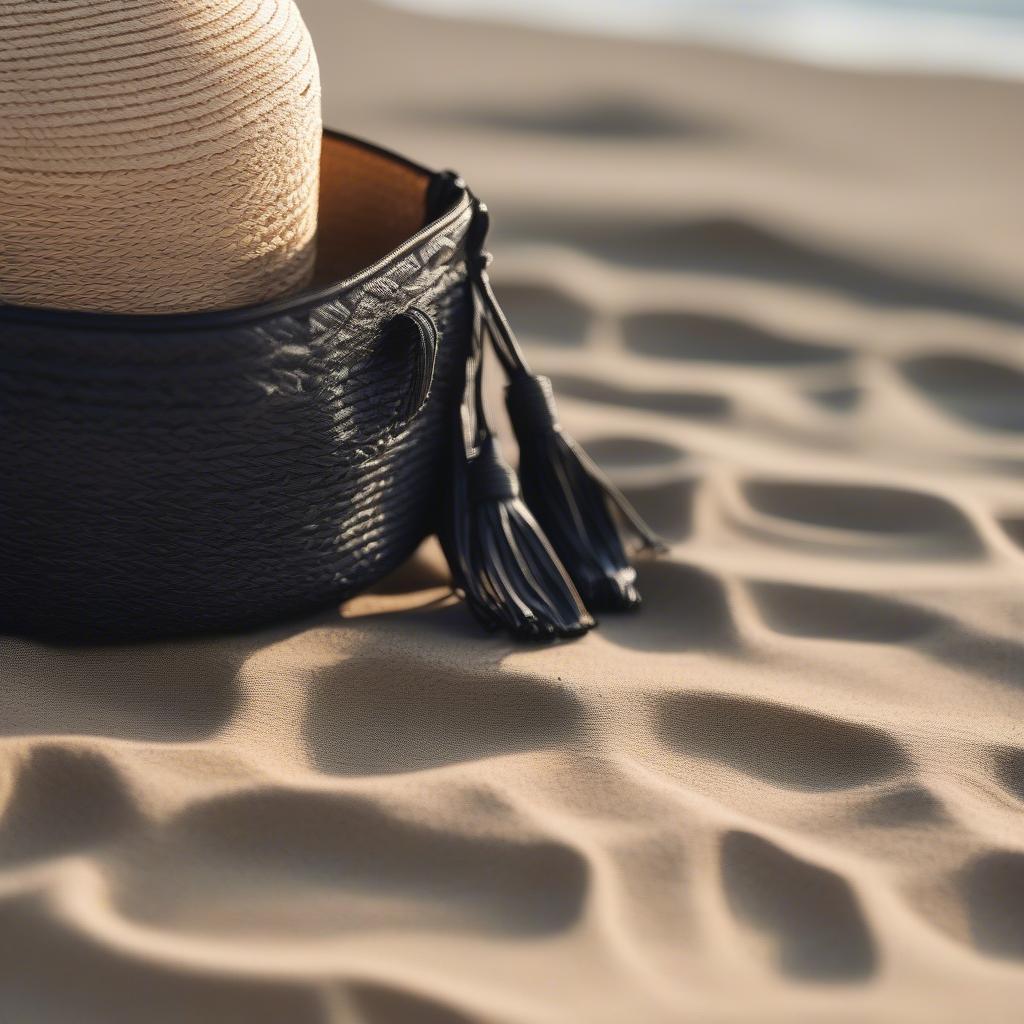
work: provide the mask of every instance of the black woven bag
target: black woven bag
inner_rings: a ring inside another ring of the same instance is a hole
[[[146,638],[250,626],[350,597],[401,563],[432,530],[440,533],[457,588],[483,623],[529,637],[574,636],[594,624],[589,609],[636,605],[635,574],[624,551],[623,529],[648,547],[658,542],[557,423],[548,381],[531,375],[486,280],[486,210],[453,173],[437,174],[355,139],[325,133],[317,282],[302,294],[258,307],[192,315],[109,315],[0,305],[0,630],[60,639]],[[510,378],[509,405],[522,452],[523,491],[498,452],[484,415],[478,373],[488,338]]]

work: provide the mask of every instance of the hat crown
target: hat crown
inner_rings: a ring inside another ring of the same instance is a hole
[[[126,10],[121,0],[0,0],[0,302],[122,312],[177,312],[250,304],[299,288],[311,277],[316,229],[321,125],[319,72],[312,43],[293,0],[142,0]]]

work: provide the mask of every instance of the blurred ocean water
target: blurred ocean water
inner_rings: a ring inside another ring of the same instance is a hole
[[[749,49],[813,63],[855,67],[948,71],[999,77],[1024,78],[1024,0],[389,0],[403,6],[436,13],[508,20],[558,28],[655,37],[671,35],[719,45]]]

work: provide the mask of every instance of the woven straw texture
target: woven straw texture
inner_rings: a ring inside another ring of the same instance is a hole
[[[138,638],[247,626],[325,604],[357,592],[400,563],[435,525],[439,475],[444,471],[472,328],[472,309],[463,244],[471,213],[465,200],[425,234],[393,253],[382,267],[321,303],[233,326],[229,315],[217,313],[203,330],[117,331],[0,321],[0,466],[9,485],[0,490],[0,630],[70,638]],[[399,413],[413,378],[412,361],[388,354],[387,327],[393,317],[414,306],[434,320],[439,340],[433,387],[423,409],[405,425]]]
[[[28,305],[122,312],[161,312],[207,310],[254,303],[295,290],[310,279],[314,261],[321,126],[319,73],[310,37],[292,0],[0,0],[0,301]]]

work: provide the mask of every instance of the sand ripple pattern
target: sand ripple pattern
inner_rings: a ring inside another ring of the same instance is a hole
[[[520,648],[481,633],[449,596],[442,560],[431,545],[376,590],[315,618],[255,634],[147,647],[68,651],[6,641],[0,701],[0,1020],[89,1024],[225,1024],[615,1024],[1019,1021],[1024,995],[1024,442],[1019,289],[999,289],[996,270],[1019,275],[1019,235],[1001,228],[1019,214],[1019,174],[999,176],[1019,138],[1019,87],[836,75],[665,47],[502,32],[502,42],[376,7],[303,4],[323,54],[338,39],[347,59],[323,63],[335,122],[465,170],[497,214],[496,281],[539,369],[558,379],[563,417],[671,544],[670,556],[640,569],[647,606],[566,647]],[[908,253],[895,244],[934,223],[946,239],[939,268],[932,239]]]
[[[126,312],[175,312],[245,305],[282,294],[303,285],[312,273],[317,212],[321,124],[319,72],[310,38],[293,0],[3,0],[0,13],[0,302]]]

